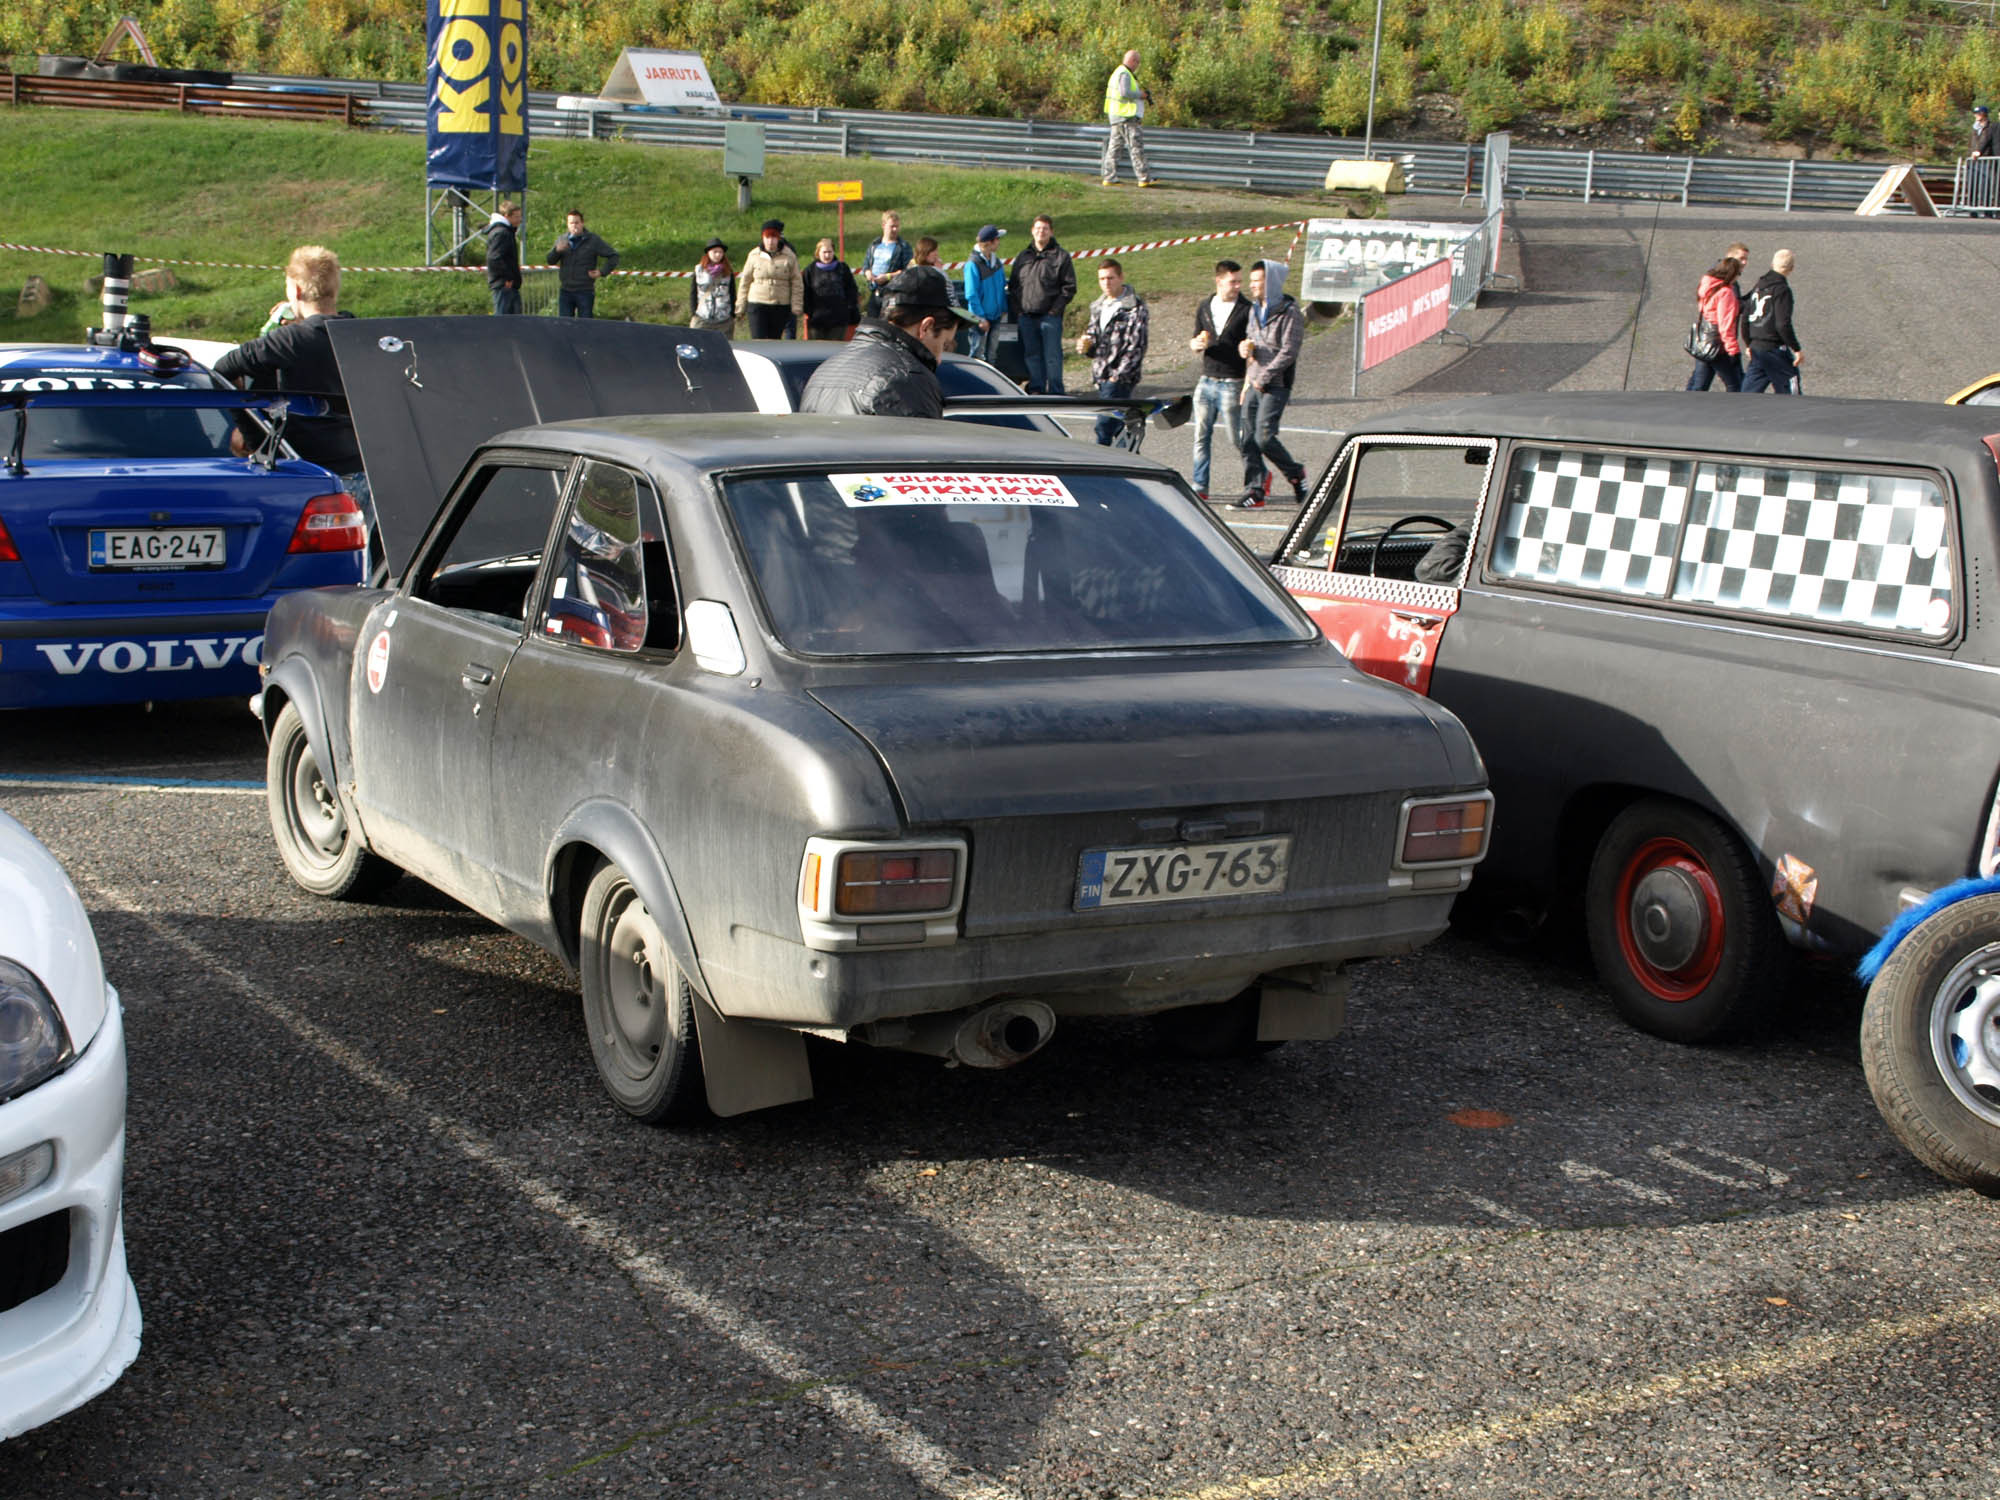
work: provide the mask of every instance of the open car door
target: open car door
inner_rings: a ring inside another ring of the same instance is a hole
[[[1495,445],[1489,440],[1370,434],[1351,440],[1336,457],[1330,476],[1284,538],[1272,563],[1273,574],[1307,609],[1328,639],[1363,671],[1427,694],[1439,643],[1458,605],[1490,476]]]

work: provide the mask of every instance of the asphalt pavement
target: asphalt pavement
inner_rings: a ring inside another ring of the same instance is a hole
[[[147,1326],[139,1361],[97,1401],[0,1449],[0,1496],[949,1496],[1214,1500],[1276,1496],[1979,1496],[2000,1493],[1999,1205],[1935,1180],[1897,1147],[1870,1103],[1855,1049],[1860,994],[1837,974],[1806,975],[1770,1034],[1735,1045],[1684,1049],[1628,1030],[1561,934],[1514,948],[1475,928],[1356,973],[1347,1034],[1221,1065],[1170,1059],[1140,1022],[1070,1023],[1027,1065],[994,1075],[856,1047],[815,1047],[815,1101],[692,1131],[646,1130],[609,1106],[587,1058],[574,982],[554,960],[407,878],[376,905],[318,902],[288,884],[264,820],[261,739],[240,703],[63,713],[0,720],[0,803],[52,846],[81,888],[128,1016],[127,1246]],[[1988,367],[1985,309],[1937,293],[1992,274],[1996,228],[1526,203],[1510,251],[1527,284],[1463,319],[1474,349],[1424,348],[1363,379],[1368,402],[1349,403],[1325,333],[1311,342],[1293,421],[1334,430],[1363,410],[1468,389],[1676,386],[1691,278],[1732,238],[1793,247],[1809,389],[1939,397]],[[1334,441],[1303,430],[1296,451],[1317,467]]]

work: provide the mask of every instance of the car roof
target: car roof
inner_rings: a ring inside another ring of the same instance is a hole
[[[74,370],[101,370],[109,372],[137,372],[156,380],[169,381],[182,371],[162,372],[147,369],[141,364],[137,350],[116,346],[39,343],[0,343],[0,370],[18,370],[57,367]]]
[[[784,340],[761,339],[735,341],[732,346],[736,352],[760,355],[777,364],[819,364],[842,351],[845,345],[836,340]],[[992,376],[1008,391],[1018,390],[1017,386],[989,362],[967,355],[947,351],[939,362]]]
[[[1480,436],[1756,454],[1787,458],[1860,459],[1936,467],[2000,427],[1991,411],[1934,403],[1792,396],[1780,401],[1721,398],[1709,393],[1653,392],[1563,393],[1473,398],[1404,408],[1355,425],[1348,436],[1387,433],[1446,436]]]
[[[583,419],[516,429],[493,438],[491,446],[523,446],[583,451],[635,465],[661,465],[694,473],[738,469],[794,466],[872,471],[902,467],[974,466],[1009,471],[1040,468],[1126,470],[1173,474],[1169,467],[1138,455],[1062,437],[950,421],[871,416],[784,414],[716,414],[696,416],[641,415]]]

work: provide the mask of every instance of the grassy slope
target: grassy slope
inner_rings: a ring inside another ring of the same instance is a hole
[[[9,185],[8,242],[92,252],[88,260],[0,251],[0,288],[10,300],[31,273],[43,276],[59,294],[50,312],[5,324],[5,339],[74,339],[98,311],[84,287],[104,250],[134,253],[141,269],[164,258],[279,264],[296,243],[325,242],[349,265],[414,265],[423,261],[423,138],[307,125],[0,107],[0,179]],[[835,208],[816,202],[817,180],[859,177],[868,199],[848,211],[849,263],[858,260],[885,206],[902,211],[905,238],[934,234],[949,260],[963,258],[978,227],[991,220],[1008,228],[1007,253],[1023,245],[1033,213],[1050,212],[1064,244],[1076,249],[1239,228],[1330,211],[1324,203],[1206,191],[1106,189],[1073,177],[773,155],[749,215],[739,215],[718,154],[609,142],[550,141],[532,146],[525,251],[545,254],[564,208],[577,203],[633,269],[687,269],[711,234],[724,237],[740,264],[765,216],[781,217],[806,256],[817,236],[834,234]],[[159,329],[212,338],[248,337],[283,290],[278,272],[175,266],[176,291],[132,299]],[[354,274],[344,283],[343,305],[358,314],[481,312],[488,307],[483,275]],[[1144,292],[1205,290],[1213,260],[1285,254],[1290,231],[1126,257],[1127,274]],[[599,315],[677,322],[685,316],[687,282],[619,280],[599,294]],[[1079,268],[1086,302],[1095,292],[1089,264]]]

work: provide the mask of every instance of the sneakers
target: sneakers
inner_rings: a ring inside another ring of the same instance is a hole
[[[1233,503],[1231,508],[1243,510],[1253,510],[1265,508],[1268,503],[1261,493],[1253,489],[1245,493],[1240,499]]]
[[[1138,179],[1137,186],[1140,188],[1150,188],[1158,186],[1158,180],[1148,177]]]
[[[1116,185],[1116,178],[1112,177],[1105,177],[1101,179],[1101,185],[1108,188]],[[1141,183],[1142,186],[1147,184]]]
[[[1210,499],[1207,489],[1197,489],[1195,493],[1198,499],[1205,503]]]
[[[1303,471],[1291,481],[1293,488],[1293,503],[1303,506],[1306,502],[1308,497],[1308,483],[1306,475]]]

